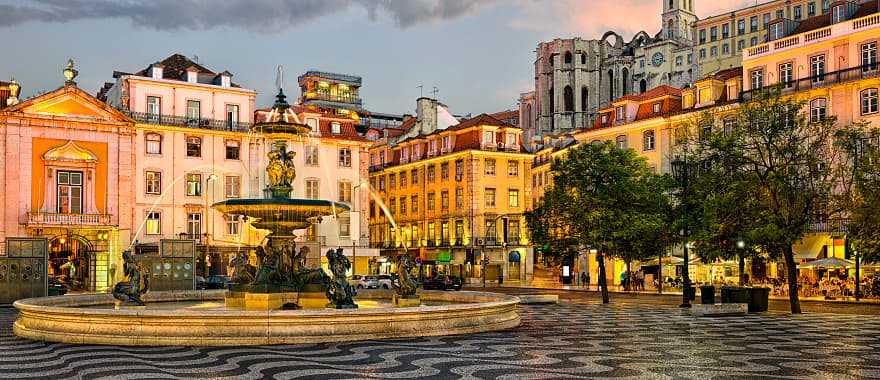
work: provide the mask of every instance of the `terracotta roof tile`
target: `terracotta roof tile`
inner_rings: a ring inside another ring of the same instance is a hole
[[[831,25],[831,12],[824,14],[802,20],[794,30],[788,35],[794,35],[807,32],[814,30],[823,28]],[[863,3],[857,5],[857,9],[850,19],[860,18],[878,12],[878,1],[874,0]]]

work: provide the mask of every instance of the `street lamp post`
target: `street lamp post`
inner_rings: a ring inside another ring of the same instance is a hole
[[[675,179],[681,188],[681,194],[683,226],[681,232],[683,240],[683,269],[682,273],[683,281],[683,301],[680,307],[685,308],[691,307],[689,295],[691,286],[689,277],[688,236],[687,203],[687,195],[689,182],[690,166],[686,159],[675,158],[672,162],[672,171]]]

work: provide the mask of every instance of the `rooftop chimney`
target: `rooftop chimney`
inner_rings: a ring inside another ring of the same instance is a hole
[[[438,110],[437,108],[438,104],[436,100],[430,98],[422,97],[417,99],[417,108],[416,112],[417,116],[417,122],[419,125],[419,130],[421,135],[426,135],[431,133],[437,129],[437,118]]]

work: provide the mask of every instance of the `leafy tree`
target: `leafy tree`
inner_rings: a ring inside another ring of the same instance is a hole
[[[644,158],[638,156],[633,150],[617,148],[610,142],[586,144],[570,149],[564,157],[555,161],[552,167],[554,182],[528,218],[532,239],[537,244],[556,244],[568,247],[594,248],[598,251],[599,283],[604,303],[609,301],[605,272],[604,255],[617,256],[627,262],[649,258],[665,250],[669,240],[667,217],[669,205],[666,195],[670,181],[669,177],[654,175],[646,164]]]
[[[837,186],[839,153],[832,147],[835,119],[827,116],[812,121],[806,111],[806,102],[779,96],[779,88],[770,88],[757,94],[754,99],[741,105],[730,117],[723,128],[704,128],[688,142],[706,169],[700,176],[709,183],[715,183],[716,190],[708,192],[716,198],[703,202],[703,217],[712,228],[707,229],[709,236],[717,237],[734,230],[741,231],[757,249],[767,253],[771,258],[784,258],[789,288],[791,313],[801,313],[798,296],[797,269],[792,245],[802,238],[811,223],[818,218],[827,218],[832,212],[833,189]],[[735,204],[737,212],[730,211]]]
[[[849,128],[838,130],[836,137],[836,146],[847,154],[843,165],[845,173],[851,173],[851,180],[843,183],[847,185],[838,200],[839,207],[844,210],[844,215],[848,216],[847,227],[847,234],[849,245],[853,250],[859,254],[859,258],[868,262],[880,262],[880,143],[880,130],[873,128],[866,124],[856,124]]]

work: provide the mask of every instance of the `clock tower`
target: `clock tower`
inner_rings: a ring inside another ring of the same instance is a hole
[[[673,40],[689,43],[693,43],[693,35],[692,26],[698,19],[695,14],[694,5],[695,0],[660,0],[663,8],[662,18],[663,26],[662,35],[664,39]]]

